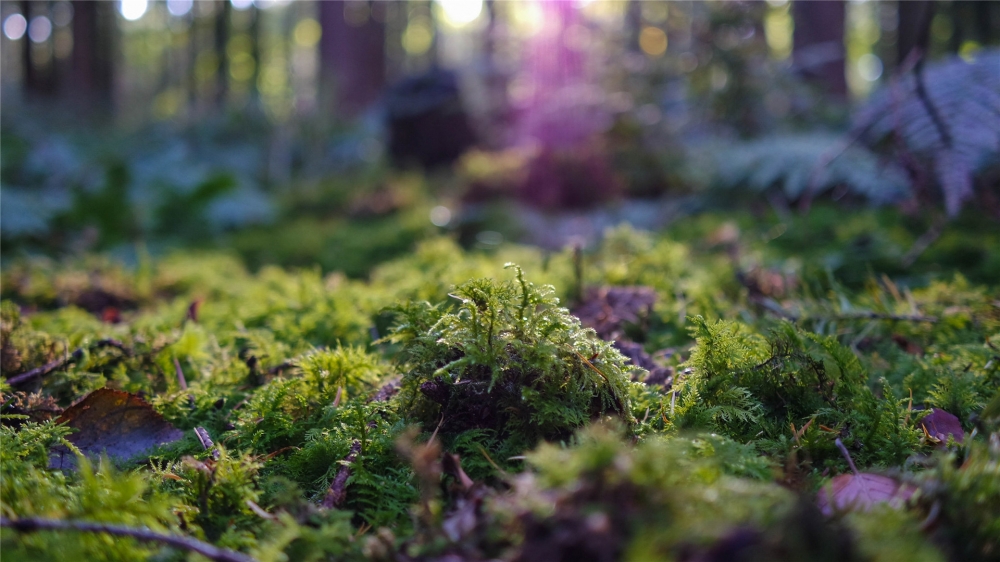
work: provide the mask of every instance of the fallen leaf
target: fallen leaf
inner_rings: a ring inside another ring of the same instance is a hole
[[[646,352],[642,345],[625,339],[620,339],[612,343],[620,352],[631,360],[632,364],[646,370],[649,374],[641,381],[648,385],[660,385],[665,388],[671,386],[673,379],[673,369],[669,367],[664,367],[656,363],[651,355]]]
[[[817,505],[825,515],[830,516],[835,512],[848,510],[867,511],[877,504],[886,503],[897,508],[902,506],[912,495],[915,489],[911,486],[900,483],[889,477],[870,473],[840,474],[821,489],[817,498]]]
[[[955,442],[961,443],[964,438],[964,430],[959,419],[953,414],[934,407],[930,413],[920,421],[922,425],[928,435],[938,440],[937,446],[940,448],[946,447],[949,435],[953,437]]]
[[[617,340],[623,335],[625,324],[637,324],[649,315],[656,300],[655,290],[649,287],[641,286],[617,287],[604,287],[590,290],[581,304],[572,311],[581,321],[583,325],[593,328],[603,340]]]
[[[127,461],[148,454],[158,446],[178,441],[184,433],[170,424],[145,401],[137,395],[104,387],[92,392],[62,413],[56,421],[77,430],[66,438],[89,457],[96,458],[103,454],[116,461]],[[50,452],[50,468],[65,469],[76,469],[76,456],[65,446],[57,446]]]
[[[924,350],[918,344],[899,334],[893,334],[891,337],[892,341],[902,350],[909,354],[917,356],[921,356],[924,354]]]

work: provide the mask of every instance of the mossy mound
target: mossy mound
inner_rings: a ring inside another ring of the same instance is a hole
[[[402,355],[408,367],[401,386],[404,411],[422,423],[428,432],[437,428],[447,436],[473,429],[494,429],[501,440],[527,448],[544,439],[565,439],[577,428],[603,415],[618,415],[629,428],[635,423],[629,408],[629,384],[627,359],[559,304],[552,286],[538,286],[525,280],[520,267],[507,264],[516,271],[516,280],[499,282],[488,278],[471,280],[456,287],[451,296],[461,302],[453,311],[444,304],[411,303],[394,308],[400,320],[388,340],[402,344]]]

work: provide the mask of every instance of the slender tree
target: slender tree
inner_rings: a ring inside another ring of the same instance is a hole
[[[793,60],[800,73],[835,98],[845,98],[847,93],[845,66],[844,32],[845,28],[845,2],[841,0],[810,1],[798,0],[791,5],[794,23],[793,48]]]
[[[910,54],[913,49],[918,46],[920,34],[933,7],[931,0],[916,0],[898,3],[897,50],[897,63],[901,64]]]
[[[117,39],[117,27],[115,19],[114,3],[76,0],[72,3],[74,9],[72,22],[73,44],[69,85],[63,93],[72,100],[100,110],[111,110],[113,103],[115,50]]]
[[[356,116],[378,98],[385,83],[385,29],[384,18],[373,17],[386,8],[379,2],[366,2],[366,6],[358,5],[352,6],[342,1],[325,1],[319,3],[319,15],[322,31],[320,44],[321,60],[321,82],[325,100],[335,99],[334,110],[336,114],[346,117]],[[363,18],[355,16],[348,20],[345,9],[359,9],[363,15],[366,9],[368,14]]]
[[[215,100],[217,107],[225,104],[228,92],[228,64],[227,45],[230,35],[230,25],[231,3],[227,1],[216,7],[214,26],[214,46],[218,63],[216,78]]]

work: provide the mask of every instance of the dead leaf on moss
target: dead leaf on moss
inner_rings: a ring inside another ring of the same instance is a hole
[[[952,436],[955,442],[960,443],[964,441],[964,430],[959,419],[953,414],[934,407],[930,413],[920,421],[927,435],[935,441],[935,445],[939,448],[947,447],[948,437]]]
[[[146,455],[160,445],[171,443],[181,439],[183,432],[170,424],[145,401],[137,395],[108,388],[103,388],[92,392],[62,413],[56,421],[77,430],[66,438],[89,457],[96,458],[103,454],[116,461],[125,461]],[[56,446],[50,452],[50,468],[76,469],[76,456],[65,446]]]
[[[830,516],[835,512],[848,510],[867,511],[877,504],[886,503],[893,507],[900,508],[914,493],[915,488],[906,484],[902,484],[887,476],[868,473],[859,473],[855,474],[843,474],[836,477],[819,491],[817,505],[825,515]]]
[[[627,324],[638,324],[648,317],[656,300],[655,290],[650,287],[640,286],[628,287],[605,287],[589,290],[582,303],[572,311],[581,321],[583,325],[593,328],[601,338],[610,341],[620,339]]]

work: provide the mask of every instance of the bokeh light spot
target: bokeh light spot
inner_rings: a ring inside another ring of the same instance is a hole
[[[429,22],[424,18],[417,18],[409,23],[402,36],[402,45],[408,54],[413,55],[420,55],[426,53],[431,47],[433,40],[433,32]]]
[[[981,49],[981,45],[975,41],[968,40],[963,42],[959,49],[959,56],[969,63],[975,60],[976,55]]]
[[[293,32],[293,37],[297,46],[307,48],[316,45],[320,40],[322,33],[322,29],[318,21],[312,18],[305,18],[297,23]]]
[[[39,16],[32,19],[28,27],[28,35],[31,41],[37,43],[41,43],[47,41],[52,32],[52,23],[46,16]]]
[[[450,223],[452,215],[450,209],[444,206],[436,206],[430,210],[430,220],[433,225],[440,227],[445,227]]]
[[[127,21],[135,21],[141,18],[146,13],[148,6],[148,0],[121,0],[120,7],[120,13]]]
[[[857,64],[858,74],[865,80],[869,82],[873,82],[879,79],[883,72],[883,63],[879,57],[871,53],[867,53],[858,58]]]
[[[361,27],[366,25],[371,15],[371,10],[367,2],[363,1],[351,0],[344,3],[343,17],[346,23],[353,27]]]
[[[256,67],[256,63],[251,55],[245,51],[241,51],[231,55],[229,63],[229,71],[231,78],[235,81],[240,82],[249,81],[253,76]]]
[[[68,25],[72,22],[74,11],[72,4],[69,2],[64,0],[54,3],[52,10],[52,18],[53,22],[56,27],[64,27]]]
[[[14,40],[18,40],[23,37],[27,29],[27,22],[24,16],[20,14],[13,14],[4,20],[3,29],[4,35],[9,39]]]
[[[445,22],[453,27],[462,27],[471,23],[479,17],[483,8],[483,4],[482,0],[434,0],[440,9]]]
[[[193,0],[167,0],[167,8],[169,13],[174,16],[179,17],[185,15],[190,12],[193,7]]]
[[[662,30],[653,26],[645,26],[640,33],[639,41],[641,49],[648,55],[653,56],[661,56],[666,52],[668,43],[666,33]]]

